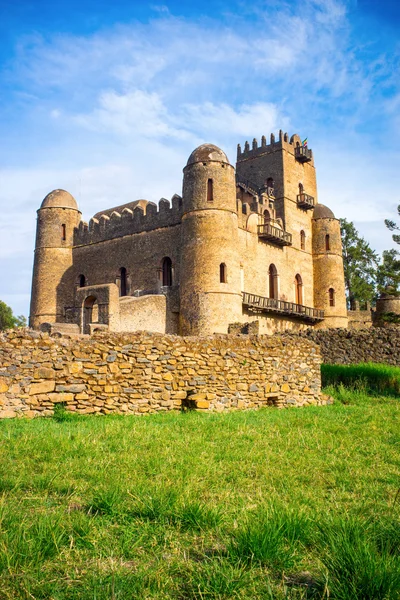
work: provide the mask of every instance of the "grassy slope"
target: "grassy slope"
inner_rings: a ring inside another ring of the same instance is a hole
[[[73,599],[146,598],[327,598],[400,598],[399,537],[399,401],[393,398],[380,399],[343,391],[337,393],[343,400],[332,406],[282,411],[272,409],[223,415],[201,414],[167,414],[145,417],[89,417],[60,422],[50,419],[0,422],[0,599],[33,598]]]

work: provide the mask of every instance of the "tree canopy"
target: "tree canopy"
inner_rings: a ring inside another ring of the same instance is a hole
[[[11,308],[2,301],[0,301],[0,331],[4,330],[17,327],[21,327],[26,326],[26,318],[23,316],[18,316],[18,317],[14,315]]]
[[[396,224],[393,220],[385,219],[385,224],[387,228],[391,231],[396,231],[394,230],[400,231],[400,226]],[[400,235],[397,234],[393,234],[392,239],[398,244],[400,244]],[[400,217],[400,205],[398,205],[397,210]]]
[[[394,249],[383,251],[382,258],[382,262],[379,266],[377,272],[377,280],[378,290],[380,293],[385,292],[389,292],[395,295],[400,295],[400,252]]]
[[[345,282],[347,298],[349,304],[356,300],[360,302],[370,302],[374,300],[376,289],[376,281],[378,262],[378,254],[371,248],[369,244],[359,233],[352,222],[348,222],[345,218],[340,220],[341,228]]]

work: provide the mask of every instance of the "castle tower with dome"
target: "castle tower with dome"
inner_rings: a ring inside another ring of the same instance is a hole
[[[192,152],[184,169],[182,196],[175,194],[170,201],[163,198],[157,204],[141,199],[98,212],[87,222],[83,221],[75,199],[65,190],[55,190],[44,199],[38,213],[30,319],[31,327],[89,334],[97,330],[124,331],[131,332],[140,330],[187,335],[206,335],[249,330],[267,333],[289,329],[298,330],[311,326],[319,328],[347,327],[347,318],[340,230],[339,222],[330,209],[318,202],[313,152],[301,142],[298,135],[289,136],[280,131],[277,140],[272,133],[268,143],[265,137],[238,148],[236,170],[230,163],[225,153],[213,144],[203,144]]]

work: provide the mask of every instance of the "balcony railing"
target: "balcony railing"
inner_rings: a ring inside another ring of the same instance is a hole
[[[300,146],[295,148],[295,158],[300,162],[310,162],[312,159],[312,150],[307,148],[308,147]]]
[[[292,243],[292,234],[289,233],[277,227],[275,227],[267,223],[258,225],[258,236],[263,239],[267,240],[272,243],[282,246],[291,245]]]
[[[269,298],[243,292],[243,305],[254,311],[267,312],[271,312],[298,318],[313,323],[324,319],[324,311],[322,310],[298,304],[272,298]]]
[[[302,208],[306,210],[308,210],[314,208],[316,203],[315,202],[315,198],[305,193],[301,193],[297,195],[297,205]]]

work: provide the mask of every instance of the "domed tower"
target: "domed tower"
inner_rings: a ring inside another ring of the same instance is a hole
[[[46,196],[37,212],[37,225],[30,314],[30,327],[37,328],[44,322],[63,322],[63,309],[70,299],[73,290],[65,289],[62,280],[65,273],[72,265],[72,252],[74,228],[78,226],[81,216],[76,201],[67,191],[57,189]]]
[[[348,323],[345,290],[340,223],[329,208],[321,204],[317,204],[314,209],[312,220],[312,237],[314,284],[314,307],[325,311],[325,319],[315,326],[321,328],[347,327]]]
[[[204,144],[193,151],[184,170],[183,187],[183,204],[181,248],[180,289],[180,330],[182,335],[207,335],[215,333],[227,333],[229,324],[241,320],[242,310],[242,300],[240,278],[240,263],[238,251],[238,218],[236,208],[236,195],[235,172],[224,152],[214,145]]]

